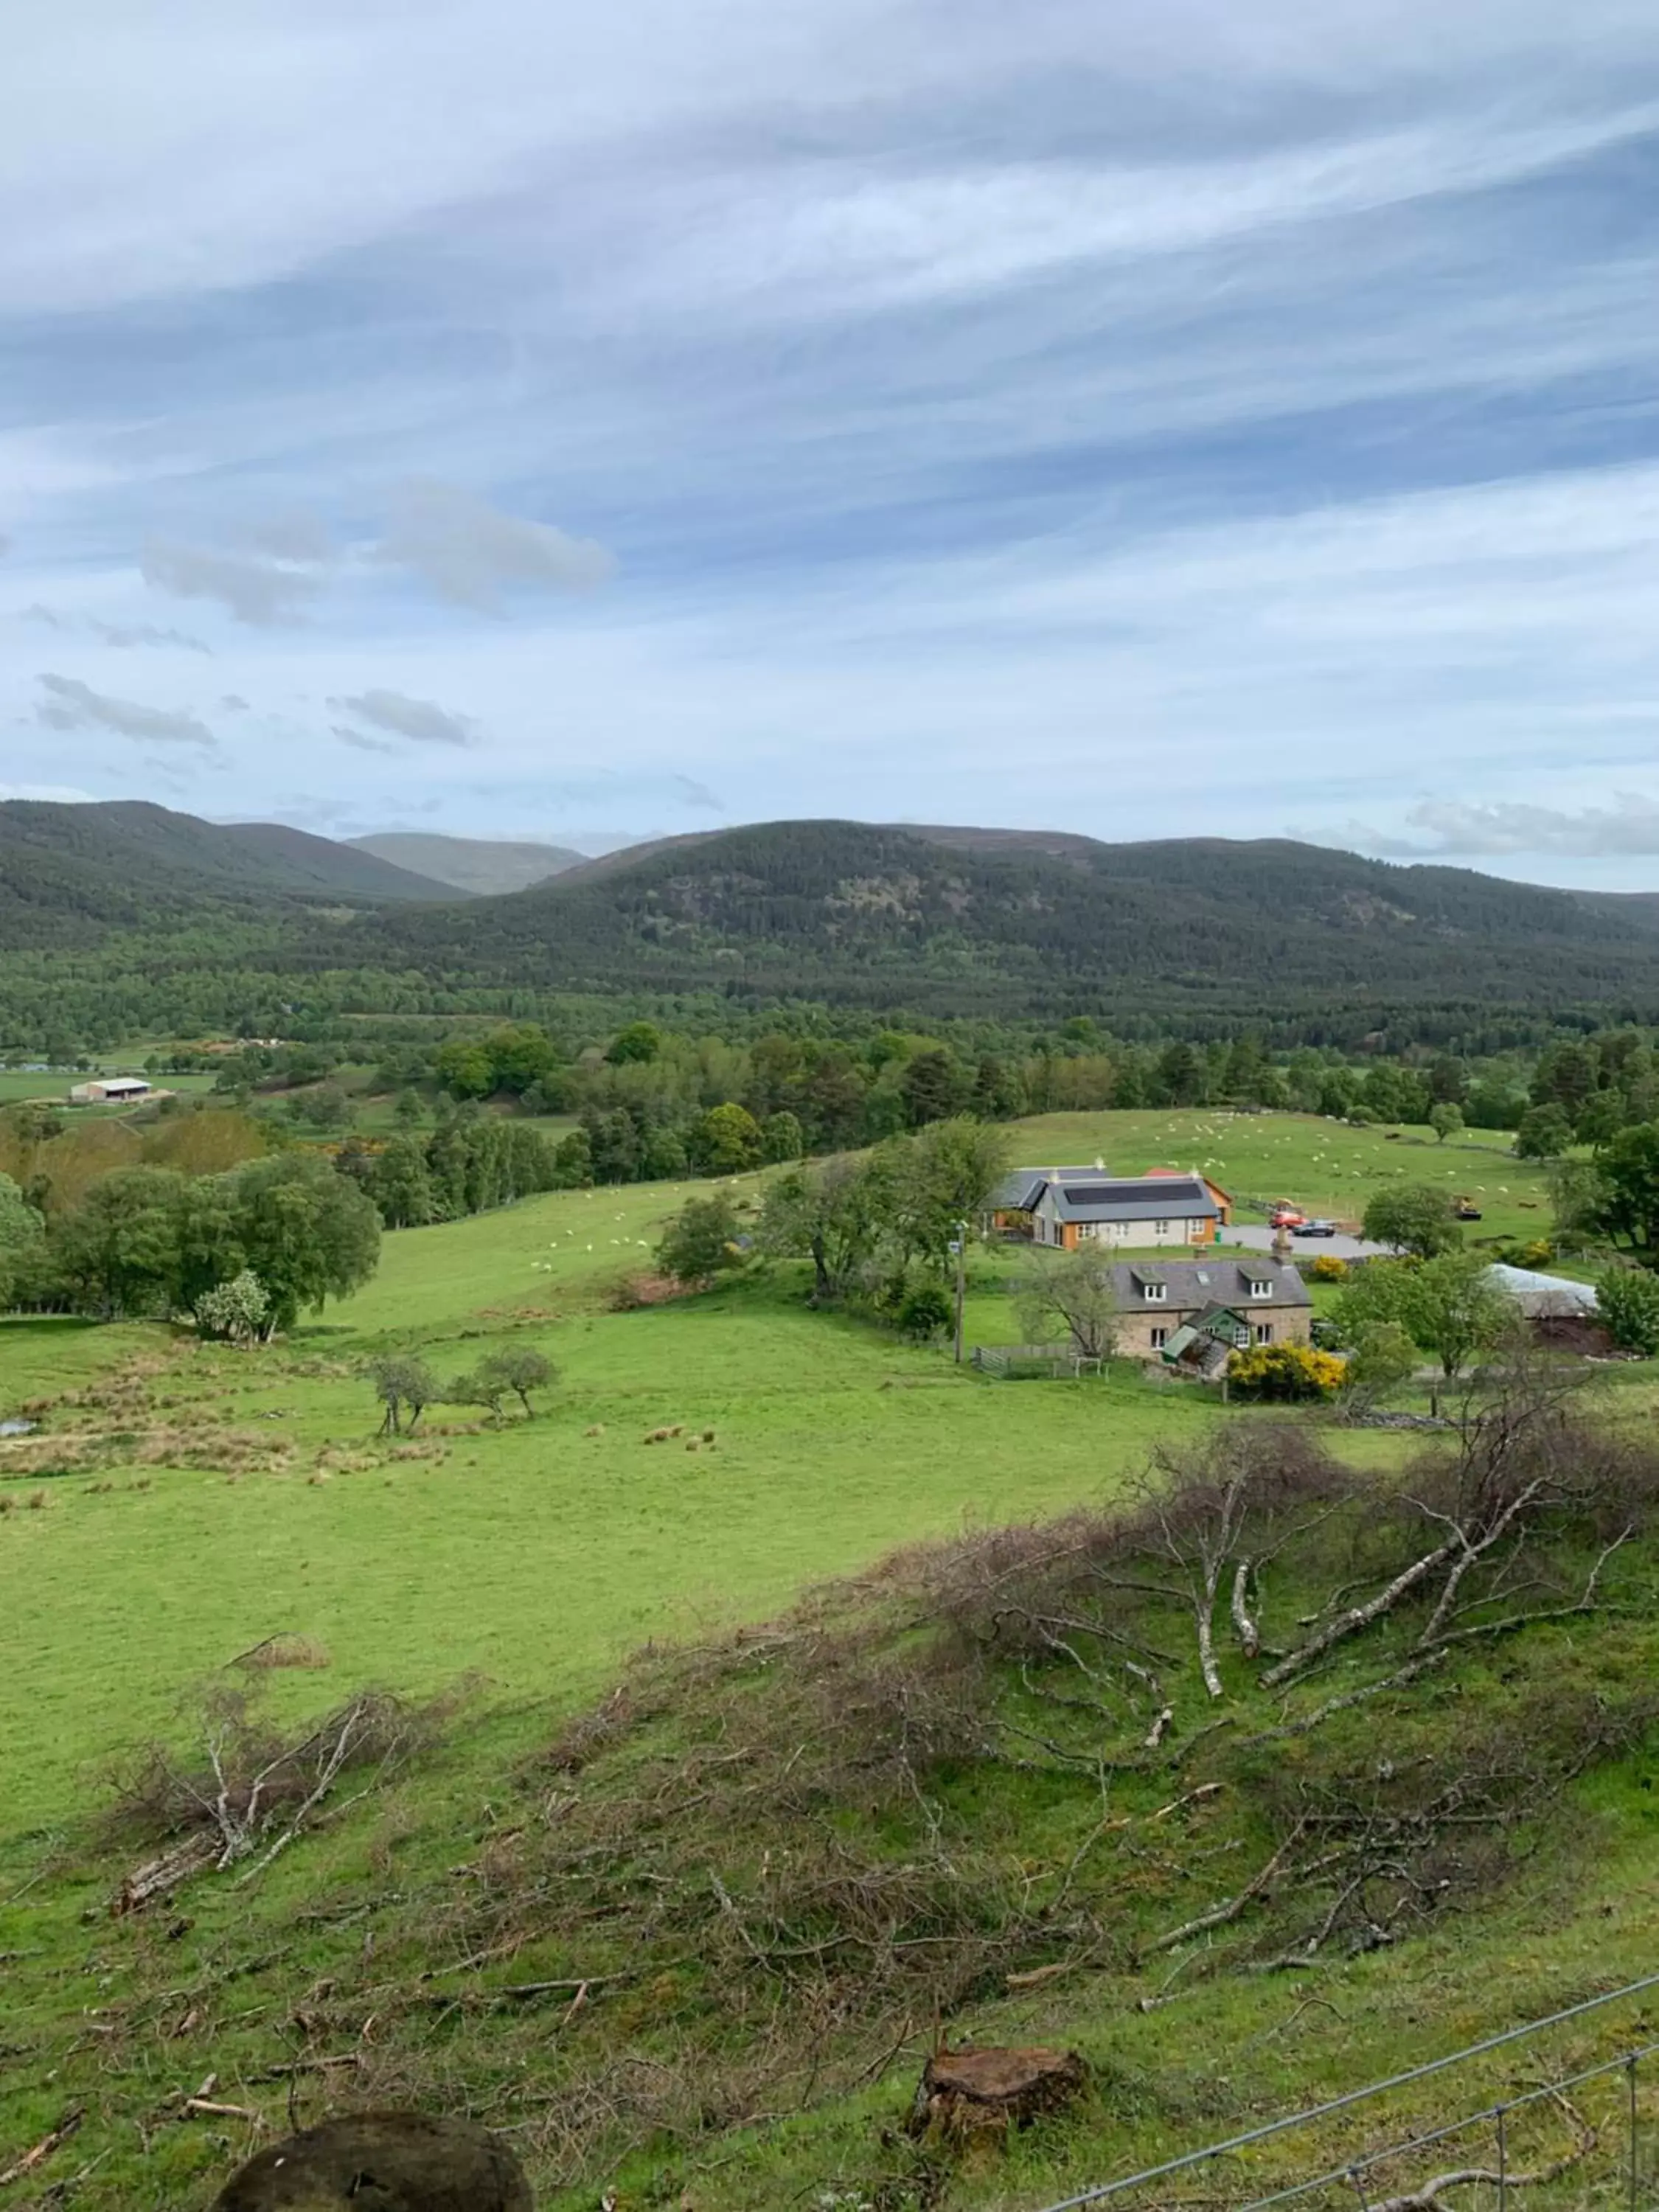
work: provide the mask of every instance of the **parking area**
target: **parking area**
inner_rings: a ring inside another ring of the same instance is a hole
[[[1389,1256],[1389,1248],[1340,1232],[1329,1237],[1305,1238],[1291,1236],[1290,1242],[1293,1258],[1310,1260],[1322,1255],[1347,1259]],[[1270,1253],[1273,1249],[1276,1232],[1267,1226],[1231,1226],[1223,1233],[1223,1246]]]

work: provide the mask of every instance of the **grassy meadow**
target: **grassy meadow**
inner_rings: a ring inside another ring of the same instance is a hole
[[[108,1371],[142,1370],[145,1408],[51,1414],[89,1425],[108,1490],[76,1478],[31,1480],[42,1439],[0,1443],[0,1487],[21,1503],[0,1528],[17,1661],[0,1719],[1,1821],[12,1830],[54,1817],[100,1757],[165,1718],[185,1687],[277,1629],[320,1637],[339,1674],[423,1687],[481,1668],[505,1696],[580,1696],[640,1638],[768,1610],[812,1580],[848,1572],[894,1546],[962,1525],[1047,1514],[1124,1480],[1158,1437],[1211,1417],[1202,1401],[1121,1375],[1103,1386],[998,1387],[863,1324],[807,1310],[796,1271],[639,1312],[609,1310],[618,1278],[645,1265],[666,1220],[698,1184],[549,1194],[501,1212],[386,1237],[375,1279],[278,1346],[253,1355],[199,1345],[161,1329],[49,1321],[0,1322],[0,1411],[83,1390]],[[1444,1147],[1310,1120],[1197,1113],[1047,1116],[1014,1126],[1015,1158],[1201,1166],[1235,1191],[1353,1214],[1380,1177],[1437,1168],[1493,1200],[1483,1231],[1540,1222],[1541,1177],[1487,1146]],[[360,1367],[377,1350],[416,1348],[442,1377],[460,1372],[502,1331],[545,1351],[562,1375],[536,1419],[489,1430],[453,1408],[435,1408],[423,1457],[392,1461],[373,1443],[379,1410]],[[975,1260],[968,1310],[969,1343],[1018,1340],[1005,1254]],[[652,1428],[716,1433],[709,1450],[642,1446]],[[189,1441],[191,1465],[167,1464],[167,1437]],[[144,1447],[129,1466],[118,1438],[128,1430]]]
[[[808,1311],[793,1269],[773,1280],[637,1312],[608,1312],[605,1290],[684,1194],[644,1186],[626,1191],[548,1194],[505,1212],[388,1237],[377,1279],[284,1346],[252,1355],[173,1340],[157,1330],[51,1322],[0,1322],[0,1406],[85,1389],[112,1365],[143,1370],[145,1411],[69,1409],[100,1435],[173,1436],[217,1465],[124,1464],[120,1443],[103,1447],[106,1492],[76,1476],[3,1482],[20,1505],[0,1523],[15,1671],[0,1716],[5,1818],[14,1826],[48,1820],[76,1800],[77,1781],[115,1747],[166,1723],[180,1692],[264,1638],[285,1629],[322,1639],[341,1680],[373,1679],[422,1691],[478,1668],[502,1697],[578,1698],[637,1641],[771,1610],[810,1581],[851,1571],[894,1546],[962,1525],[1049,1512],[1099,1491],[1138,1463],[1155,1435],[1209,1418],[1207,1407],[1121,1382],[1034,1393],[994,1386],[860,1324]],[[389,1345],[417,1346],[441,1376],[458,1374],[502,1332],[547,1351],[562,1376],[537,1418],[491,1430],[447,1407],[406,1447],[434,1456],[392,1458],[373,1442],[380,1410],[358,1366]],[[644,1445],[652,1428],[716,1432],[712,1449]],[[26,1438],[0,1449],[0,1472],[35,1453]]]
[[[1284,1199],[1309,1212],[1355,1226],[1372,1191],[1393,1183],[1427,1183],[1474,1198],[1484,1217],[1472,1236],[1534,1237],[1547,1229],[1549,1212],[1546,1174],[1537,1163],[1516,1160],[1502,1132],[1468,1131],[1441,1144],[1427,1128],[1358,1127],[1311,1116],[1201,1109],[1053,1114],[1012,1125],[1018,1164],[1082,1164],[1102,1158],[1108,1168],[1133,1176],[1157,1166],[1202,1170],[1235,1196],[1240,1223],[1261,1222],[1266,1208]]]
[[[280,1344],[253,1353],[199,1345],[159,1328],[0,1321],[0,1414],[37,1407],[39,1432],[0,1443],[0,1603],[8,1668],[0,1711],[0,1954],[15,1960],[0,2052],[0,2164],[53,2128],[70,2091],[89,2108],[76,2203],[91,2212],[192,2203],[262,2138],[250,2122],[178,2125],[164,2100],[214,2070],[228,2102],[277,2126],[320,2116],[325,2080],[272,2070],[321,2050],[386,2102],[410,2094],[527,2131],[542,2203],[574,2211],[599,2199],[542,2124],[534,2085],[561,2018],[491,1994],[418,1998],[431,2027],[374,2055],[386,1989],[421,1984],[434,1928],[507,1878],[525,1760],[608,1684],[629,1652],[779,1615],[806,1591],[925,1540],[1045,1516],[1123,1494],[1153,1448],[1256,1416],[1122,1370],[1097,1382],[997,1384],[862,1323],[806,1309],[804,1269],[786,1266],[698,1297],[618,1310],[619,1279],[641,1267],[690,1184],[548,1194],[500,1212],[386,1237],[374,1281]],[[1042,2130],[939,2195],[880,2198],[1010,2212],[1097,2174],[1455,2045],[1505,2021],[1635,1972],[1659,1936],[1651,1806],[1631,1776],[1585,1785],[1583,1818],[1607,1821],[1606,1853],[1591,1875],[1560,1883],[1551,1859],[1482,1916],[1305,1976],[1194,1982],[1191,2008],[1163,2002],[1198,1950],[1175,1955],[1154,1982],[1115,1953],[1076,1975],[1060,1960],[1023,1984],[994,1975],[952,2024],[984,2039],[1079,2041],[1110,2092],[1081,2136]],[[273,1714],[293,1723],[373,1684],[424,1698],[471,1678],[470,1717],[409,1781],[319,1829],[246,1891],[210,1878],[181,1892],[179,1914],[107,1917],[113,1859],[83,1827],[113,1753],[146,1736],[189,1737],[188,1702],[264,1638],[307,1638],[321,1664],[269,1677]],[[1429,1179],[1481,1196],[1484,1234],[1536,1235],[1547,1224],[1542,1178],[1483,1135],[1450,1142],[1295,1118],[1194,1112],[1042,1116],[1012,1131],[1015,1159],[1203,1168],[1244,1203],[1282,1198],[1348,1219],[1382,1178]],[[638,2139],[617,2203],[779,2212],[821,2183],[848,2212],[871,2205],[872,2156],[913,2077],[926,2022],[825,2111],[758,2114],[734,2075],[702,2148]],[[533,1418],[491,1426],[462,1407],[437,1407],[410,1438],[380,1440],[365,1359],[407,1347],[447,1378],[506,1339],[545,1351],[560,1371]],[[1028,1820],[1030,1879],[1064,1865],[1098,1814],[1046,1784],[980,1808],[994,1832]],[[973,1262],[969,1340],[1007,1341],[1017,1332],[1002,1251]],[[1123,1862],[1126,1908],[1179,1917],[1187,1894],[1155,1852]],[[544,1929],[495,1977],[586,1971]],[[666,1976],[618,2003],[615,2034],[647,2042]],[[1569,1624],[1539,1663],[1600,1680]],[[1376,1432],[1340,1440],[1352,1462],[1391,1465],[1406,1447]],[[1606,1663],[1638,1678],[1652,1656],[1636,1628]],[[1652,1387],[1633,1371],[1618,1395],[1626,1413],[1650,1419]],[[1223,1856],[1193,1887],[1200,1903],[1233,1863]],[[1243,1829],[1217,1832],[1217,1853],[1246,1848]],[[567,1783],[537,1769],[548,1807]]]

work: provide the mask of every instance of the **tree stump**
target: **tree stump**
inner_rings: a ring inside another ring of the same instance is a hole
[[[939,2050],[929,2057],[918,2087],[907,2130],[916,2137],[932,2133],[961,2136],[989,2127],[1025,2126],[1036,2118],[1061,2110],[1080,2092],[1086,2080],[1086,2065],[1079,2054],[1042,2047]]]
[[[340,2117],[296,2135],[259,2153],[231,2179],[215,2202],[214,2212],[333,2212],[336,2207],[351,2206],[354,2212],[533,2212],[532,2194],[516,2156],[500,2138],[471,2122],[392,2112]]]

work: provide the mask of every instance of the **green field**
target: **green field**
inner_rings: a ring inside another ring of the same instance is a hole
[[[1370,1193],[1391,1183],[1428,1183],[1474,1196],[1484,1217],[1474,1236],[1533,1237],[1541,1234],[1549,1219],[1547,1176],[1538,1164],[1516,1159],[1500,1133],[1474,1130],[1440,1144],[1427,1129],[1361,1127],[1304,1115],[1237,1113],[1212,1109],[1050,1115],[1012,1125],[1018,1164],[1083,1164],[1102,1158],[1109,1169],[1133,1176],[1156,1166],[1200,1169],[1235,1195],[1240,1222],[1260,1222],[1266,1206],[1290,1199],[1308,1212],[1357,1226]]]
[[[15,1070],[0,1070],[0,1107],[34,1102],[67,1106],[71,1086],[96,1079],[96,1073],[131,1073],[142,1072],[131,1065],[90,1073],[57,1071],[47,1073],[29,1073]],[[204,1073],[149,1078],[157,1091],[171,1091],[184,1094],[202,1094],[211,1090],[213,1078]],[[76,1117],[112,1115],[132,1109],[117,1105],[97,1105],[75,1109]]]
[[[678,1193],[652,1188],[543,1196],[507,1212],[387,1237],[380,1276],[362,1295],[269,1356],[171,1345],[156,1332],[52,1322],[0,1324],[0,1370],[9,1406],[82,1382],[106,1357],[146,1346],[166,1367],[149,1382],[158,1425],[200,1413],[222,1430],[292,1445],[292,1466],[228,1484],[219,1472],[147,1467],[98,1496],[76,1478],[9,1486],[49,1492],[45,1509],[13,1514],[0,1528],[16,1669],[0,1718],[7,1822],[44,1820],[71,1802],[76,1776],[136,1732],[162,1724],[182,1689],[267,1635],[289,1629],[321,1638],[338,1675],[426,1689],[481,1667],[503,1696],[582,1694],[639,1639],[770,1609],[811,1579],[849,1571],[893,1545],[963,1523],[1045,1512],[1095,1492],[1140,1457],[1154,1432],[1207,1416],[1135,1384],[1024,1394],[986,1384],[862,1325],[808,1312],[793,1279],[633,1314],[604,1310],[602,1285],[655,1230]],[[386,1342],[418,1343],[441,1375],[476,1360],[482,1334],[505,1327],[549,1351],[563,1380],[535,1421],[445,1441],[447,1456],[312,1476],[319,1451],[369,1442],[379,1411],[355,1364]],[[713,1451],[643,1446],[648,1429],[676,1424],[718,1433]]]
[[[45,1820],[71,1800],[76,1776],[137,1730],[158,1726],[185,1686],[277,1628],[318,1635],[334,1652],[338,1673],[423,1686],[483,1667],[507,1695],[579,1694],[639,1638],[775,1607],[806,1581],[848,1571],[895,1544],[960,1524],[1044,1513],[1097,1492],[1139,1462],[1152,1437],[1206,1410],[1124,1376],[1103,1388],[1019,1390],[988,1385],[863,1324],[808,1312],[793,1273],[642,1313],[607,1311],[609,1285],[647,1259],[666,1218],[696,1185],[647,1185],[546,1195],[504,1212],[387,1237],[375,1280],[280,1347],[253,1356],[197,1346],[160,1330],[0,1322],[0,1411],[71,1388],[135,1352],[166,1364],[149,1382],[153,1427],[179,1417],[289,1447],[289,1465],[228,1485],[220,1472],[145,1464],[143,1492],[112,1452],[116,1491],[95,1496],[72,1477],[50,1484],[47,1505],[0,1527],[22,1663],[0,1718],[7,1824]],[[1036,1119],[1012,1132],[1016,1158],[1200,1165],[1241,1194],[1297,1195],[1310,1206],[1357,1212],[1372,1178],[1437,1164],[1438,1148],[1293,1117],[1101,1114]],[[547,1351],[563,1378],[536,1421],[446,1441],[447,1456],[312,1477],[319,1454],[369,1443],[379,1412],[356,1368],[386,1345],[418,1346],[442,1375],[472,1363],[483,1334],[507,1328]],[[1006,1255],[991,1251],[975,1263],[969,1342],[1018,1340]],[[1540,1221],[1501,1199],[1542,1190],[1536,1170],[1461,1151],[1454,1175],[1491,1180],[1493,1228]],[[642,1447],[647,1430],[676,1423],[719,1436],[707,1455]]]
[[[1125,1492],[1152,1449],[1260,1417],[1117,1370],[1103,1382],[995,1384],[863,1322],[809,1310],[802,1267],[786,1265],[702,1297],[617,1310],[618,1280],[641,1266],[691,1183],[546,1194],[500,1212],[386,1237],[374,1282],[279,1345],[252,1354],[201,1346],[157,1327],[0,1322],[0,1413],[48,1401],[39,1435],[0,1446],[0,1559],[8,1678],[0,1722],[0,1948],[23,1961],[15,2080],[0,2072],[0,2144],[25,2146],[54,2125],[69,2079],[95,2108],[88,2141],[109,2164],[76,2198],[95,2212],[194,2202],[250,2136],[172,2128],[149,2164],[136,2160],[130,2124],[144,2100],[213,2069],[276,2114],[281,2093],[258,2085],[284,2051],[285,2013],[346,1970],[333,1921],[352,1927],[349,1972],[373,1989],[355,1923],[378,1915],[392,1972],[415,1977],[424,1922],[490,1840],[514,1767],[607,1684],[630,1650],[777,1615],[803,1592],[921,1540],[1045,1516]],[[1121,1965],[1022,1997],[988,1990],[957,2031],[1084,2041],[1128,2100],[1091,2159],[1202,2141],[1241,2106],[1223,2054],[1237,2045],[1255,2052],[1247,2111],[1384,2071],[1415,2053],[1427,2014],[1441,2041],[1474,2034],[1492,2018],[1486,1985],[1505,1980],[1504,2016],[1547,2008],[1560,1984],[1636,1966],[1659,1921],[1633,1782],[1615,1802],[1621,1858],[1574,1887],[1578,1910],[1553,1922],[1523,1890],[1486,1920],[1332,1968],[1323,1984],[1352,2030],[1340,2044],[1307,2032],[1312,1984],[1218,1983],[1188,2012],[1134,2014],[1147,1984]],[[82,1837],[112,1753],[149,1735],[188,1735],[187,1705],[240,1653],[283,1632],[314,1640],[330,1663],[270,1678],[273,1712],[292,1721],[373,1683],[421,1697],[474,1678],[472,1718],[385,1810],[367,1809],[297,1848],[248,1899],[226,1884],[194,1886],[176,1954],[156,1918],[105,1919],[113,1862]],[[1484,1139],[1451,1146],[1296,1118],[1195,1114],[1054,1115],[1014,1128],[1016,1159],[1202,1167],[1245,1201],[1286,1197],[1348,1218],[1383,1177],[1435,1178],[1488,1199],[1482,1232],[1534,1234],[1547,1223],[1541,1177]],[[864,2174],[895,2099],[887,2081],[844,2104],[712,2150],[709,2172],[677,2148],[673,2203],[782,2210],[808,2175]],[[507,1335],[546,1351],[561,1372],[537,1418],[493,1427],[449,1407],[402,1447],[374,1439],[378,1409],[361,1368],[377,1350],[415,1348],[447,1377]],[[388,2064],[378,2093],[396,2096],[405,2063],[422,2094],[489,2115],[519,2098],[542,2027],[483,2013]],[[1065,2140],[1042,2140],[939,2201],[1013,2212],[1076,2165]],[[157,2043],[175,1988],[216,1990],[256,1952],[284,1962],[236,2008],[216,1995],[177,2047]],[[1018,1332],[1003,1249],[974,1258],[969,1340],[1007,1341]],[[124,2057],[97,2077],[78,2025],[94,2003],[123,2022]],[[1075,1838],[1034,1798],[1031,1869]],[[544,2148],[538,2178],[549,2204],[592,2205]],[[1400,1440],[1369,1433],[1340,1440],[1353,1462],[1394,1465]],[[1621,1410],[1642,1418],[1653,1394],[1639,1370],[1621,1376]],[[80,1470],[51,1475],[31,1461],[76,1449]],[[759,1178],[732,1187],[752,1206]]]

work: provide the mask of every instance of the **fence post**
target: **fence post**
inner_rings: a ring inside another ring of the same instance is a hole
[[[1633,2052],[1627,2064],[1628,2097],[1628,2201],[1630,2212],[1636,2212],[1638,2188],[1638,2100],[1637,2057]]]
[[[1498,2138],[1498,2194],[1499,2212],[1507,2212],[1507,2167],[1506,2106],[1499,2105],[1496,2111]]]

